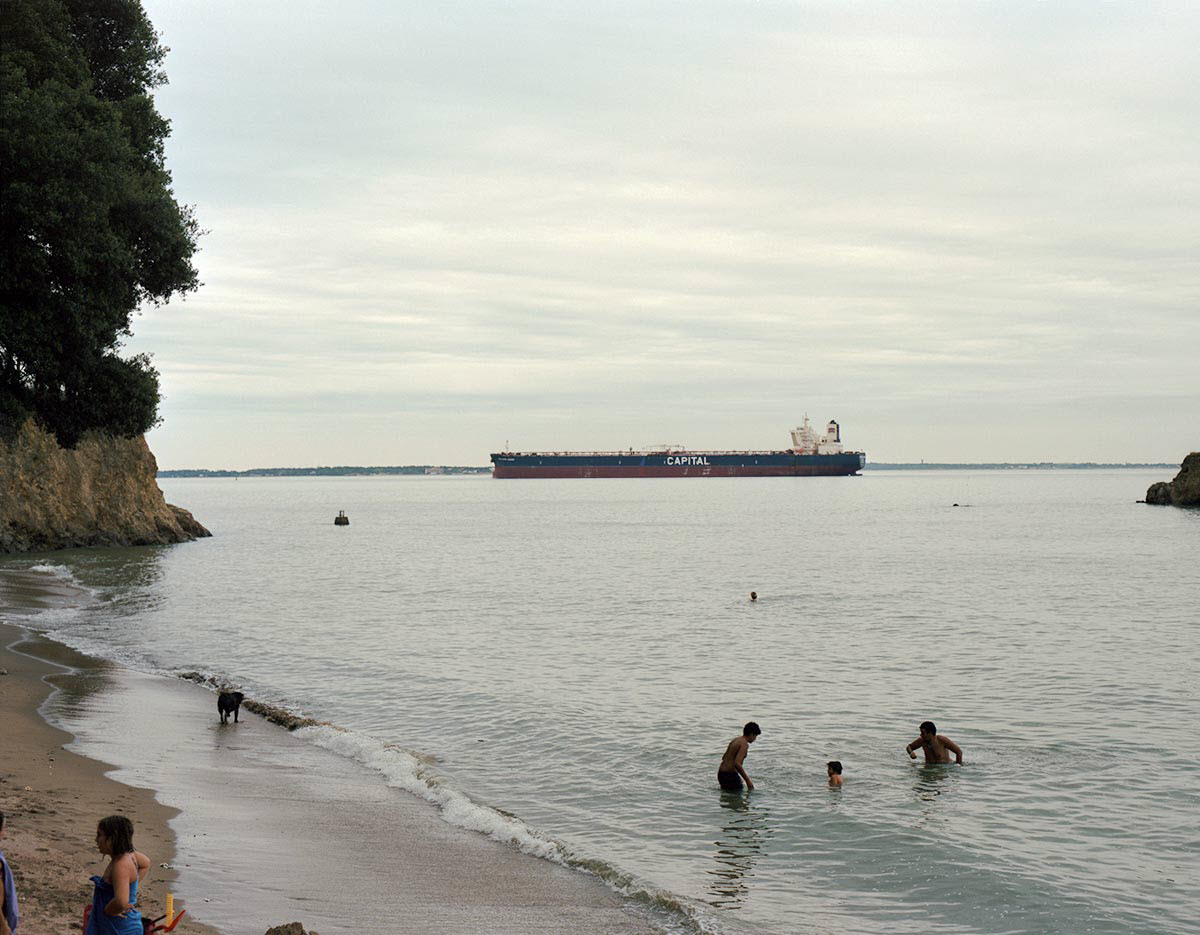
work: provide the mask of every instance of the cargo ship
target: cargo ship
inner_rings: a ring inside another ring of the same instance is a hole
[[[593,452],[500,452],[491,454],[494,478],[726,477],[767,476],[855,476],[867,461],[864,451],[843,451],[838,422],[830,420],[823,436],[816,434],[806,415],[802,425],[791,431],[792,448],[782,450],[744,451],[691,450],[682,446],[662,446],[648,450]]]

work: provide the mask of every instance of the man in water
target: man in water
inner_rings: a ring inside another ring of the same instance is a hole
[[[955,762],[960,765],[963,763],[962,749],[946,736],[937,734],[935,724],[930,721],[925,721],[919,725],[920,736],[905,747],[911,758],[916,759],[915,749],[923,748],[926,764],[937,763],[949,763],[951,752],[955,757]]]
[[[747,788],[753,791],[754,785],[742,766],[750,744],[754,742],[762,732],[756,722],[748,722],[744,727],[742,735],[736,737],[730,741],[724,754],[717,774],[718,782],[724,791],[741,791],[743,779]]]
[[[827,773],[830,786],[839,786],[843,785],[843,779],[842,775],[843,769],[842,765],[840,761],[829,761],[827,764]]]
[[[750,594],[750,600],[753,602],[757,601],[757,595],[756,591],[751,591]]]

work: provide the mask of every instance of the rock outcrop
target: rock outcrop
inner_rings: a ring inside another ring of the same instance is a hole
[[[167,504],[156,480],[157,463],[144,438],[118,438],[89,432],[73,450],[60,448],[55,438],[28,420],[11,440],[0,439],[0,553],[52,550],[84,546],[119,546],[175,543],[211,535],[187,510]]]
[[[1188,507],[1200,506],[1200,452],[1191,452],[1183,461],[1179,472],[1171,483],[1157,482],[1147,490],[1145,503],[1157,505],[1170,505]]]

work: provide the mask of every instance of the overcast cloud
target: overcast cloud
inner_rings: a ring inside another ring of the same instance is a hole
[[[162,467],[436,463],[481,464],[497,449],[608,449],[676,442],[696,447],[782,447],[802,414],[841,421],[846,442],[877,461],[1177,460],[1200,445],[1200,55],[1200,9],[1193,4],[601,3],[194,2],[149,0],[147,10],[170,50],[158,107],[174,124],[167,151],[179,199],[195,206],[203,227],[200,293],[137,318],[130,350],[152,351],[163,378],[165,424],[149,436]]]

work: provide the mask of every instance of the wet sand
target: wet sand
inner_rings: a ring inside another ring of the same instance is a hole
[[[294,920],[320,932],[522,935],[531,933],[653,935],[663,930],[637,905],[613,892],[597,878],[519,852],[505,844],[446,823],[431,803],[386,784],[378,773],[304,740],[242,708],[241,724],[220,725],[212,692],[187,681],[136,672],[85,657],[13,625],[0,623],[0,648],[0,700],[0,806],[9,820],[4,849],[15,871],[22,914],[20,932],[75,931],[91,890],[88,877],[105,866],[93,843],[96,820],[110,813],[126,813],[136,825],[135,845],[151,857],[153,868],[141,898],[144,914],[158,916],[168,889],[189,912],[177,933],[260,935],[270,926]],[[27,607],[13,615],[11,579],[8,594],[0,594],[0,619],[21,620]]]
[[[94,837],[97,820],[109,814],[126,814],[135,824],[135,845],[152,859],[152,870],[139,892],[142,913],[152,918],[162,915],[165,894],[175,889],[179,874],[160,865],[174,861],[174,837],[168,823],[177,811],[159,803],[151,790],[132,787],[106,777],[110,765],[64,750],[72,736],[49,725],[37,712],[57,684],[69,683],[68,666],[88,662],[65,648],[43,640],[28,641],[28,632],[0,622],[0,668],[8,672],[0,678],[0,809],[6,816],[6,835],[1,845],[13,870],[21,916],[18,934],[78,931],[84,907],[91,901],[90,875],[102,873],[107,860],[96,851]],[[174,931],[203,935],[217,930],[186,920]]]
[[[629,904],[594,877],[524,854],[491,838],[447,824],[431,803],[388,785],[378,773],[297,736],[243,708],[239,723],[219,724],[213,693],[189,682],[115,668],[103,674],[104,687],[48,705],[47,715],[71,729],[80,752],[122,765],[116,776],[124,781],[154,787],[165,800],[183,809],[173,821],[178,840],[177,862],[188,874],[178,888],[200,917],[228,935],[261,935],[269,925],[294,919],[322,933],[342,931],[380,935],[409,932],[430,935],[560,933],[650,935],[658,930],[632,912]],[[138,728],[117,739],[104,727],[129,715],[137,711]]]

